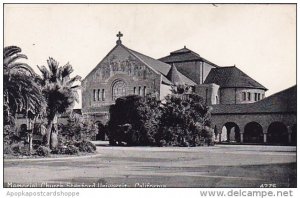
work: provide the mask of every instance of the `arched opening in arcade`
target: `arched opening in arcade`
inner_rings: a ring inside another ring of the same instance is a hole
[[[281,122],[274,122],[269,125],[268,130],[267,142],[273,144],[288,144],[288,130],[286,126]]]
[[[297,127],[295,123],[292,127],[291,141],[291,145],[296,146],[297,144]]]
[[[237,124],[233,122],[228,122],[224,124],[222,128],[221,138],[221,142],[229,142],[233,143],[236,142],[240,142],[240,130]]]
[[[251,122],[247,124],[244,129],[244,142],[247,143],[263,143],[263,129],[261,125],[259,123],[255,122]]]

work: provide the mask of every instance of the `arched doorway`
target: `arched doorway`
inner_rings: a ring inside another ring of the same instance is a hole
[[[228,122],[224,124],[222,130],[221,137],[221,141],[234,142],[240,142],[240,130],[237,124],[233,122]]]
[[[261,125],[259,123],[255,122],[251,122],[247,124],[244,129],[244,142],[247,143],[263,143],[263,129]]]
[[[291,145],[296,146],[297,144],[297,127],[295,123],[292,127],[291,141]]]
[[[122,80],[118,80],[114,82],[112,86],[112,100],[116,100],[118,98],[126,95],[126,83]]]
[[[268,128],[268,142],[272,144],[288,144],[288,132],[287,128],[283,123],[279,122],[274,122],[270,124]]]

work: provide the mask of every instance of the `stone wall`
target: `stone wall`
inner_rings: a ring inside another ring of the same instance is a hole
[[[190,61],[188,62],[180,62],[174,63],[178,71],[192,80],[196,83],[199,84],[203,84],[203,83],[205,80],[211,69],[215,67],[207,63],[200,61]],[[171,62],[170,64],[172,64]]]
[[[220,104],[236,104],[247,103],[251,103],[255,102],[255,93],[258,94],[260,94],[260,100],[264,98],[265,94],[265,91],[261,89],[257,89],[241,88],[220,88]],[[243,96],[243,92],[247,93],[246,94],[246,100],[244,100]],[[248,100],[248,93],[250,93],[250,100]],[[258,102],[258,99],[257,100]]]
[[[170,94],[171,94],[171,86],[167,85],[161,84],[160,93],[160,98],[158,98],[162,101],[164,101],[165,97]]]
[[[218,104],[219,104],[219,85],[215,84],[211,83],[213,84],[203,84],[195,86],[195,93],[201,96],[204,100],[207,105]]]
[[[277,122],[282,123],[287,129],[289,135],[291,135],[293,131],[292,132],[293,127],[295,127],[297,123],[297,117],[295,113],[257,113],[255,114],[213,114],[211,120],[212,118],[212,125],[215,129],[215,133],[217,134],[221,134],[222,133],[222,129],[226,124],[227,123],[234,123],[238,128],[241,134],[244,134],[246,125],[253,122],[257,123],[261,126],[263,135],[264,137],[264,142],[268,144],[268,130],[271,124]],[[239,141],[243,142],[243,139]]]
[[[160,93],[161,75],[156,72],[143,63],[138,59],[133,56],[122,46],[118,45],[117,47],[112,50],[82,82],[82,112],[86,114],[87,113],[91,112],[91,109],[95,108],[99,111],[107,112],[110,105],[114,104],[113,93],[113,87],[115,83],[119,81],[124,82],[125,86],[124,95],[128,95],[139,94],[143,96],[148,93],[158,93],[158,98]],[[98,101],[98,90],[100,90],[101,96]],[[94,99],[94,90],[96,90],[96,99]],[[104,91],[106,97],[102,98],[102,93]]]

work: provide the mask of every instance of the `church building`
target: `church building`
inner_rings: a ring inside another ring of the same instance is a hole
[[[217,110],[216,115],[212,112],[215,126],[216,141],[223,141],[239,142],[243,143],[246,140],[251,142],[260,141],[267,144],[267,132],[262,130],[257,132],[258,128],[250,128],[250,137],[244,135],[244,126],[236,124],[234,120],[226,120],[231,116],[224,116],[223,111],[230,114],[227,109],[232,109],[235,113],[232,118],[237,119],[248,114],[247,107],[262,100],[264,101],[267,88],[247,75],[236,66],[220,66],[205,59],[185,46],[181,49],[174,51],[160,59],[155,59],[129,48],[122,44],[121,38],[123,35],[119,32],[117,35],[118,39],[115,46],[86,77],[82,80],[82,114],[99,121],[106,122],[109,117],[109,109],[110,105],[114,104],[117,98],[128,95],[135,95],[146,96],[147,93],[154,93],[161,101],[166,96],[171,93],[171,86],[186,85],[192,87],[195,93],[199,94],[204,98],[207,105],[212,105]],[[286,142],[292,143],[291,136],[292,130],[286,129],[291,126],[286,126],[284,133]],[[235,107],[240,107],[241,105],[244,110],[242,114],[236,112]],[[295,112],[291,112],[294,124],[296,123],[295,116]],[[278,121],[270,119],[270,123],[266,123],[266,127],[274,121],[281,122],[280,117]],[[259,111],[259,114],[264,114],[263,106]]]

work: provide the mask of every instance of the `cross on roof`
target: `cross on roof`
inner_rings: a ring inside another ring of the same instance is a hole
[[[120,38],[124,35],[119,31],[117,35],[116,35],[119,39],[120,41]]]
[[[118,37],[117,44],[121,44],[121,37],[124,35],[120,32],[120,30],[116,36]]]

